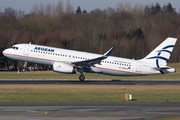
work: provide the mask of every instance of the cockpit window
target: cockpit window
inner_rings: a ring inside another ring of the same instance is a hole
[[[18,50],[18,47],[13,46],[10,48]]]

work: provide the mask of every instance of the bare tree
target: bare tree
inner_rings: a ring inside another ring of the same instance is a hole
[[[108,7],[107,10],[108,17],[109,17],[115,13],[116,12],[114,8]]]
[[[45,9],[42,2],[41,4],[40,2],[40,9],[41,15],[45,15]]]
[[[46,6],[46,15],[47,15],[51,16],[52,15],[51,12],[52,7],[50,3],[49,2]]]
[[[59,1],[56,7],[56,15],[58,16],[62,16],[63,14],[63,3],[60,1]]]
[[[35,4],[32,9],[31,12],[31,13],[35,13],[37,15],[39,12],[39,6],[36,4]]]
[[[70,0],[67,0],[65,11],[66,13],[67,14],[75,12],[73,11],[73,7],[70,3]]]

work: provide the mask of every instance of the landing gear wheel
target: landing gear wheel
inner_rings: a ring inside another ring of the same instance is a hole
[[[25,71],[25,67],[26,69],[27,62],[24,62],[23,68],[24,67],[22,70],[24,73]]]
[[[84,75],[80,75],[79,78],[80,81],[84,81],[85,77]]]

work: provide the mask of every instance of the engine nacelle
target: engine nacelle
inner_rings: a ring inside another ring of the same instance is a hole
[[[53,71],[61,73],[74,74],[76,74],[77,70],[77,68],[70,64],[65,63],[61,62],[55,62],[53,65]]]

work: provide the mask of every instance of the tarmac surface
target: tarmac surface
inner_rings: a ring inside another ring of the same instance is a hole
[[[128,103],[0,103],[0,119],[3,120],[51,120],[60,120],[58,119],[65,120],[110,120],[108,119],[117,120],[125,120],[148,119],[160,118],[175,117],[180,117],[180,103],[132,103],[126,102]],[[0,84],[104,84],[127,85],[180,85],[180,80],[174,80],[176,81],[168,80],[170,81],[164,80],[88,80],[81,82],[78,80],[0,80]]]
[[[58,119],[65,120],[116,120],[126,120],[147,119],[161,118],[174,117],[180,117],[180,103],[25,103],[21,104],[15,103],[11,103],[13,104],[0,104],[0,119],[3,120],[51,120],[60,120]]]
[[[0,84],[107,84],[124,85],[180,85],[180,80],[86,80],[82,82],[78,80],[0,80]]]

